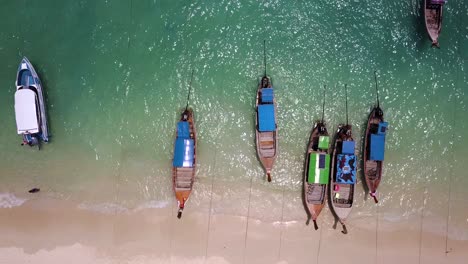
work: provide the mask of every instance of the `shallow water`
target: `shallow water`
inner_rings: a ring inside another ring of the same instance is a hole
[[[421,22],[420,1],[280,1],[50,1],[2,1],[0,43],[0,117],[4,125],[0,133],[0,194],[2,207],[15,206],[32,197],[25,192],[34,187],[41,188],[42,195],[81,202],[84,209],[117,213],[127,210],[175,206],[171,183],[171,162],[175,125],[179,114],[185,105],[191,69],[196,70],[190,106],[195,110],[198,134],[197,182],[186,213],[190,213],[190,207],[213,214],[222,213],[245,216],[272,222],[303,221],[306,217],[301,200],[304,153],[313,121],[321,117],[322,85],[327,84],[325,117],[330,131],[346,120],[344,109],[344,83],[349,87],[349,117],[358,146],[362,146],[362,139],[368,114],[375,101],[373,71],[378,70],[381,104],[390,127],[387,139],[386,159],[378,209],[366,196],[362,180],[358,185],[355,206],[350,222],[381,221],[380,228],[391,229],[394,223],[415,223],[421,231],[434,232],[452,239],[468,240],[466,196],[467,180],[464,163],[468,147],[467,95],[468,15],[466,1],[450,1],[446,8],[440,49],[432,49]],[[40,151],[20,147],[20,137],[16,135],[13,105],[14,81],[17,66],[22,56],[28,57],[40,75],[46,92],[52,141]],[[263,39],[267,41],[267,72],[272,76],[277,98],[280,153],[273,171],[273,183],[265,183],[263,171],[256,157],[254,137],[254,100],[257,81],[263,72]],[[263,200],[266,193],[270,200]]]

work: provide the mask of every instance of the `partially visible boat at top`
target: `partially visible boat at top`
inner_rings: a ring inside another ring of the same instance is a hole
[[[177,124],[176,137],[174,147],[172,177],[173,175],[173,187],[178,204],[178,214],[177,216],[180,220],[183,211],[191,193],[195,177],[196,165],[196,142],[197,144],[194,114],[193,109],[188,107],[188,103],[190,96],[192,79],[190,82],[189,93],[187,100],[187,104]],[[193,71],[192,73],[192,78],[193,80]]]
[[[440,47],[438,39],[442,28],[443,12],[443,6],[448,1],[444,0],[424,0],[424,7],[425,25],[433,47]]]
[[[22,135],[23,141],[21,145],[38,146],[40,149],[40,140],[47,143],[49,140],[49,135],[46,112],[46,107],[43,92],[43,88],[40,80],[35,70],[32,65],[25,56],[18,67],[17,75],[15,83],[16,87],[15,98],[15,113],[17,129],[17,134]]]
[[[347,234],[347,229],[345,224],[348,217],[352,210],[354,199],[355,186],[356,182],[357,158],[355,152],[355,142],[352,135],[352,127],[348,122],[348,117],[346,117],[347,121],[346,124],[340,124],[336,133],[332,159],[331,171],[330,196],[332,208],[339,221],[342,225],[343,229],[342,233]]]
[[[383,111],[380,107],[378,95],[377,80],[376,74],[374,71],[376,85],[377,99],[377,105],[374,106],[369,116],[365,137],[364,152],[364,174],[367,186],[368,187],[370,196],[374,198],[375,203],[378,203],[377,195],[376,192],[382,178],[386,134],[388,123],[384,121],[384,115]]]
[[[271,182],[271,172],[278,153],[278,141],[276,117],[276,102],[274,97],[274,93],[271,80],[266,73],[266,55],[265,58],[265,74],[261,79],[258,88],[256,98],[256,143],[257,153],[262,164],[265,169],[268,182]]]
[[[304,183],[304,200],[307,206],[308,214],[313,220],[316,231],[318,227],[316,220],[324,207],[327,195],[327,187],[329,182],[330,168],[330,156],[328,152],[329,148],[329,136],[324,119],[324,109],[322,114],[322,119],[315,122],[314,126],[311,132],[305,160]],[[324,108],[325,100],[324,98],[323,107]]]

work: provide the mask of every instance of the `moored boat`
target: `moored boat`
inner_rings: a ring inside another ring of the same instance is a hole
[[[332,156],[331,175],[331,181],[329,186],[330,190],[330,199],[333,211],[341,224],[342,224],[343,229],[342,233],[347,234],[346,221],[352,210],[354,199],[354,195],[356,180],[356,168],[357,164],[355,152],[355,142],[352,136],[352,127],[348,122],[348,116],[347,119],[346,125],[340,124],[335,135],[334,147]]]
[[[424,0],[424,10],[425,24],[427,32],[432,42],[432,46],[440,47],[438,39],[441,31],[442,26],[443,12],[443,5],[447,2],[444,0]]]
[[[277,156],[278,148],[278,141],[276,117],[276,102],[274,97],[274,93],[271,80],[266,73],[266,58],[265,61],[265,71],[264,75],[261,79],[258,88],[256,98],[256,146],[259,159],[266,171],[267,179],[270,183],[271,179],[271,171]]]
[[[313,220],[315,229],[317,230],[318,226],[316,221],[323,208],[324,208],[327,194],[327,187],[329,182],[330,168],[330,155],[328,154],[329,146],[329,136],[324,119],[323,112],[322,114],[322,119],[315,122],[313,129],[312,129],[307,150],[305,162],[304,181],[304,200],[307,206],[309,216]]]
[[[183,210],[188,199],[191,193],[195,177],[196,165],[196,142],[197,144],[194,114],[193,109],[189,108],[187,101],[187,105],[181,116],[181,117],[177,124],[176,137],[174,146],[173,167],[172,171],[173,179],[173,187],[178,204],[178,213],[177,217],[181,218]],[[189,91],[189,97],[190,95],[190,89]]]
[[[43,88],[40,80],[35,70],[32,65],[25,56],[18,67],[17,75],[15,83],[16,87],[15,98],[15,113],[17,129],[17,134],[22,135],[23,141],[21,145],[37,146],[40,147],[40,141],[47,142],[49,141],[49,135],[47,121],[45,100],[43,94]]]
[[[374,71],[377,97],[377,105],[374,106],[369,116],[365,137],[364,152],[364,174],[367,186],[368,187],[370,196],[374,198],[375,203],[378,203],[377,194],[377,190],[382,178],[383,166],[385,147],[386,132],[388,125],[388,123],[384,121],[384,115],[383,111],[380,107],[378,95],[377,78]]]

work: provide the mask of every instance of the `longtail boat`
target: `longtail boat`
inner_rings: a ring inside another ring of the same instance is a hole
[[[189,95],[187,101],[187,105],[181,115],[180,119],[177,124],[176,137],[174,147],[173,168],[172,172],[173,178],[173,187],[178,204],[178,214],[177,216],[180,220],[183,210],[192,190],[195,176],[196,164],[196,133],[193,109],[188,107],[188,102],[190,95],[190,90],[191,86],[190,84]],[[193,71],[192,73],[192,80],[193,78]]]
[[[444,0],[424,0],[424,12],[426,29],[430,38],[433,47],[440,47],[439,43],[438,41],[442,26],[443,12],[443,5],[447,2]]]
[[[268,182],[271,182],[271,171],[275,162],[278,150],[278,142],[276,116],[276,103],[271,80],[266,73],[266,66],[265,43],[264,41],[264,53],[265,71],[264,75],[261,79],[258,88],[256,98],[256,142],[257,154],[262,164],[265,169]]]
[[[40,150],[40,141],[47,142],[49,141],[49,137],[46,112],[46,107],[43,92],[43,88],[40,79],[32,65],[28,59],[25,56],[20,63],[18,69],[15,83],[16,87],[15,98],[15,113],[17,128],[17,133],[22,136],[22,145],[26,145],[33,146],[37,145]]]
[[[376,192],[382,177],[386,132],[388,125],[388,123],[384,121],[384,115],[383,111],[380,107],[378,95],[377,79],[375,71],[374,73],[377,98],[377,105],[374,106],[369,116],[365,137],[364,154],[364,174],[367,186],[368,187],[370,196],[374,198],[375,203],[378,203]]]
[[[329,182],[330,169],[330,155],[328,154],[329,146],[329,136],[324,119],[324,109],[325,99],[324,97],[322,119],[315,122],[314,126],[311,132],[305,160],[304,183],[304,200],[307,206],[308,212],[314,223],[315,230],[317,230],[318,226],[316,221],[323,208],[324,208],[327,194],[327,186]]]
[[[348,122],[348,115],[346,110],[346,125],[340,124],[335,135],[335,140],[332,158],[330,191],[330,199],[333,211],[342,225],[343,229],[342,233],[347,234],[346,221],[349,215],[352,210],[356,180],[356,168],[357,164],[355,150],[355,142],[352,136],[352,127]],[[346,108],[347,110],[347,101],[346,103]]]

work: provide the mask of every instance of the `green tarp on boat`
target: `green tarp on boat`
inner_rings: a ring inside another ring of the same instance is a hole
[[[319,139],[319,143],[318,148],[323,150],[327,150],[329,147],[329,136],[320,136]]]
[[[309,164],[308,179],[308,183],[312,184],[315,183],[324,184],[328,184],[329,180],[330,157],[330,155],[329,154],[321,153],[320,154],[316,153],[311,153],[309,156]]]

